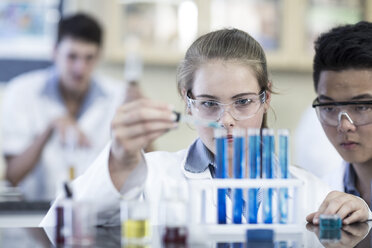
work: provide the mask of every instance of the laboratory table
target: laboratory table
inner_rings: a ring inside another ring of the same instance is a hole
[[[371,247],[371,240],[370,223],[360,223],[346,226],[339,230],[330,234],[320,233],[318,226],[308,224],[303,228],[303,232],[298,233],[297,241],[293,241],[293,235],[289,242],[285,240],[278,240],[275,236],[275,244],[264,247],[278,247],[282,248],[287,247],[360,247]],[[257,247],[257,245],[251,246],[245,244],[245,235],[240,235],[236,236],[232,235],[208,235],[198,240],[190,242],[188,245],[172,244],[161,245],[160,230],[164,230],[160,227],[153,227],[152,243],[144,245],[121,245],[121,234],[120,227],[96,227],[95,244],[87,247],[125,247],[138,248],[142,247],[146,248],[153,247],[179,248],[190,247],[202,248],[207,247],[229,247],[233,248],[238,247]],[[12,248],[13,247],[19,248],[26,247],[55,247],[49,239],[50,233],[53,233],[53,229],[47,230],[40,228],[0,228],[0,247]]]

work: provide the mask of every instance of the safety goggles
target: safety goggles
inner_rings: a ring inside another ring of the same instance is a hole
[[[259,94],[248,94],[229,103],[222,103],[215,100],[203,99],[192,99],[191,92],[192,91],[188,91],[187,96],[187,102],[192,114],[197,117],[203,119],[218,121],[222,116],[224,112],[228,112],[234,119],[239,120],[243,120],[248,119],[252,117],[259,111],[263,104],[266,100],[266,90],[261,90]]]
[[[342,118],[343,117],[347,118],[352,125],[360,126],[370,124],[372,123],[372,101],[364,101],[326,102],[320,102],[317,97],[313,102],[312,107],[315,108],[318,118],[322,124],[333,126],[338,126]]]

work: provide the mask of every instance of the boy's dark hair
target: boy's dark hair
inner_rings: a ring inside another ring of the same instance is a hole
[[[332,29],[328,32],[321,34],[315,42],[315,54],[313,64],[313,77],[315,90],[317,91],[319,81],[320,73],[325,70],[339,71],[349,69],[372,69],[372,23],[363,21],[352,25],[346,25],[337,27]]]
[[[99,23],[92,17],[86,14],[78,13],[61,19],[58,24],[58,28],[57,39],[56,44],[59,44],[64,38],[69,37],[80,40],[97,44],[100,47],[102,44],[102,29]]]

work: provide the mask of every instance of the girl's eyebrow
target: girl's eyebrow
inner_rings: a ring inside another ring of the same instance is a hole
[[[233,99],[240,98],[247,95],[259,95],[256,93],[251,92],[247,93],[242,93],[235,95],[232,97],[231,98]],[[219,98],[215,96],[206,94],[203,94],[195,96],[197,97],[204,98],[208,98],[216,100],[220,99]]]
[[[214,96],[206,94],[200,94],[202,95],[197,95],[194,97],[208,98],[217,100],[218,98]]]
[[[236,95],[231,98],[233,99],[240,98],[244,96],[251,95],[258,95],[258,94],[251,92],[253,93],[241,93]]]

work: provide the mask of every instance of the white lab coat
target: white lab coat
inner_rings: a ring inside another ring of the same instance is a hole
[[[343,160],[338,169],[335,169],[333,170],[328,174],[324,176],[323,181],[327,183],[333,191],[334,190],[340,191],[344,192],[344,177],[346,169],[347,162]]]
[[[53,132],[45,145],[36,165],[22,180],[18,186],[27,200],[51,200],[56,197],[57,189],[68,177],[68,167],[73,165],[77,176],[81,175],[94,161],[98,154],[105,146],[110,139],[110,127],[112,119],[125,96],[125,84],[112,79],[96,75],[93,79],[77,121],[77,125],[89,140],[89,147],[83,147],[77,146],[73,149],[62,144],[59,132]],[[25,73],[14,79],[8,84],[2,100],[1,113],[2,151],[4,155],[16,156],[23,153],[29,146],[35,142],[35,137],[43,133],[54,120],[67,115],[68,111],[58,89],[59,76],[55,67]]]
[[[327,183],[329,176],[334,177],[333,172],[342,168],[341,164],[343,160],[335,148],[328,139],[317,116],[315,109],[314,110],[310,105],[305,111],[300,120],[293,137],[294,151],[294,164],[298,165],[308,171],[312,173]]]
[[[156,224],[162,182],[170,178],[173,180],[194,180],[211,178],[210,170],[200,173],[193,173],[185,171],[184,167],[188,150],[182,150],[176,153],[166,152],[154,152],[145,154],[145,159],[146,163],[139,165],[123,186],[120,193],[114,186],[110,177],[108,165],[108,160],[110,149],[110,144],[109,144],[85,173],[74,181],[73,186],[74,198],[78,201],[88,201],[92,203],[98,212],[98,225],[120,225],[120,199],[135,199],[143,196],[151,203],[152,219]],[[290,171],[291,175],[300,179],[304,182],[303,195],[303,220],[305,223],[305,216],[317,209],[329,191],[328,187],[313,175],[300,168],[291,166]],[[55,225],[55,208],[57,203],[61,198],[59,196],[39,226],[46,227]],[[212,211],[207,215],[215,217],[216,209],[215,204],[212,199],[207,201],[207,209]]]

